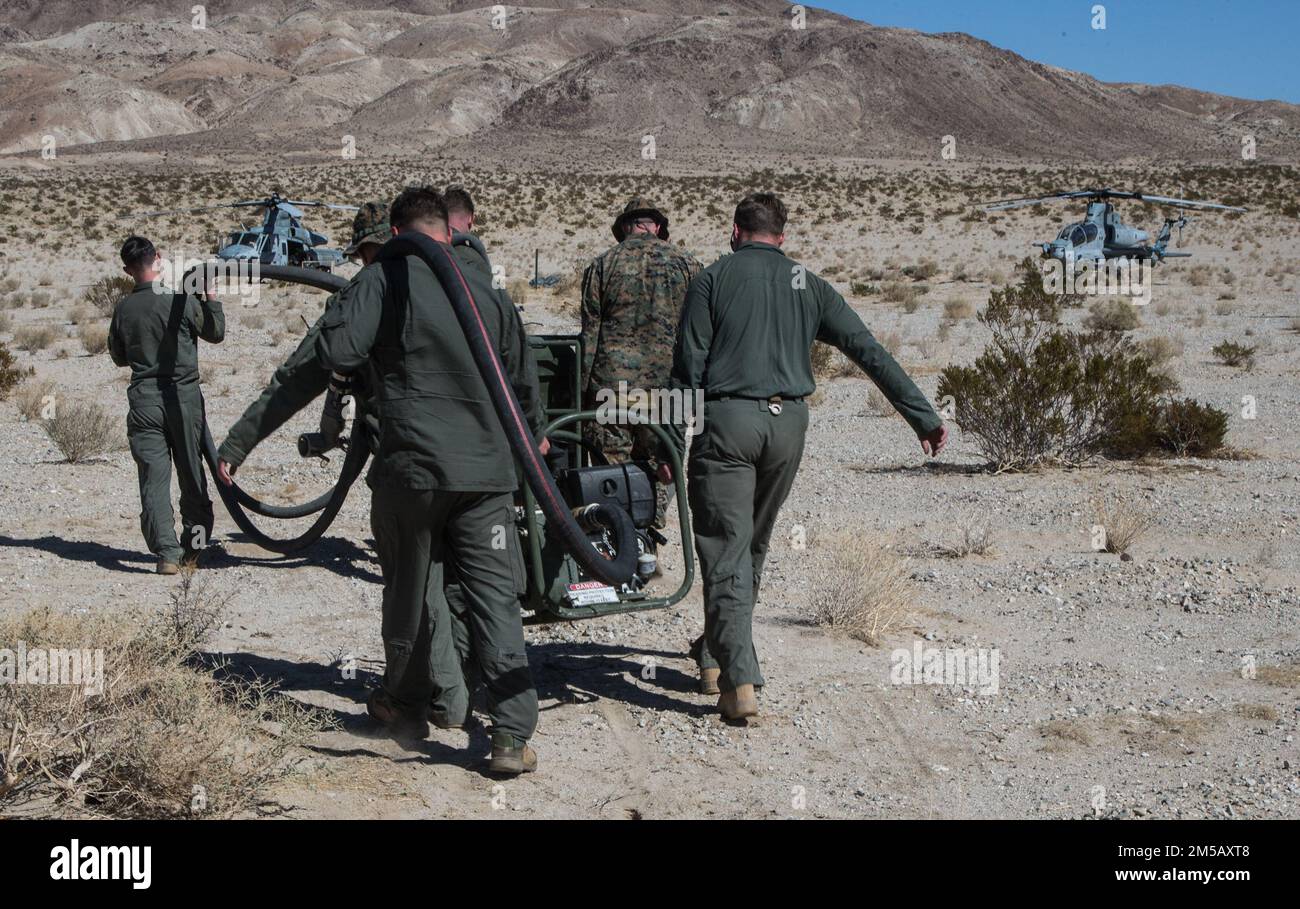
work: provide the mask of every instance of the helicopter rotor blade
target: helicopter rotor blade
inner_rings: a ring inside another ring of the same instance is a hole
[[[1097,191],[1090,190],[1080,190],[1078,191],[1066,191],[1039,197],[1029,197],[1000,200],[977,204],[985,211],[995,211],[1006,210],[1049,202],[1089,197]]]
[[[114,220],[120,220],[178,214],[188,214],[219,209],[234,207],[236,203],[222,203],[213,205],[177,209],[126,213],[116,216]]]
[[[1247,208],[1222,204],[1139,193],[1134,193],[1131,197],[1136,199],[1154,204],[1165,205],[1182,208],[1186,208],[1240,212],[1247,212]]]
[[[313,201],[286,200],[294,205],[308,207],[323,207],[336,210],[358,211],[358,206],[350,205]]]

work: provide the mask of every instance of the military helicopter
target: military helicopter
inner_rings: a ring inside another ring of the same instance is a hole
[[[1178,229],[1180,247],[1183,227],[1190,223],[1187,217],[1166,218],[1154,242],[1148,243],[1148,232],[1124,224],[1109,199],[1126,199],[1178,208],[1246,212],[1246,208],[1141,193],[1108,189],[1082,189],[1033,198],[1021,198],[982,203],[983,211],[1000,211],[1059,200],[1086,199],[1087,205],[1085,220],[1064,226],[1054,241],[1033,244],[1041,249],[1043,258],[1052,258],[1078,265],[1086,262],[1095,264],[1110,259],[1153,260],[1153,265],[1171,257],[1190,257],[1191,253],[1168,251],[1168,245],[1174,228]]]
[[[303,207],[356,211],[356,206],[322,202],[283,199],[276,190],[266,199],[241,201],[189,208],[136,213],[119,216],[120,219],[194,213],[224,208],[261,208],[265,213],[259,228],[233,231],[218,245],[215,254],[218,259],[241,261],[257,260],[261,265],[294,266],[313,268],[328,272],[345,260],[341,250],[326,247],[329,238],[302,225]]]

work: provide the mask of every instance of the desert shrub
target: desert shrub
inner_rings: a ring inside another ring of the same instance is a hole
[[[916,281],[924,281],[933,278],[938,272],[938,264],[932,260],[925,260],[915,265],[906,266],[902,270],[904,274]]]
[[[1020,282],[991,291],[988,307],[978,317],[992,332],[991,342],[972,366],[949,366],[941,372],[937,396],[954,398],[956,423],[974,438],[982,454],[999,470],[1027,468],[1046,462],[1080,464],[1101,453],[1131,457],[1145,453],[1156,445],[1155,427],[1161,396],[1175,388],[1173,380],[1154,371],[1151,359],[1120,332],[1098,331],[1074,332],[1059,326],[1060,308],[1066,304],[1045,289],[1032,260],[1026,258],[1019,267]]]
[[[1103,529],[1102,543],[1105,552],[1123,555],[1153,525],[1154,519],[1150,512],[1125,495],[1100,491],[1093,496],[1092,507],[1094,526]]]
[[[1084,327],[1096,331],[1126,332],[1139,327],[1140,321],[1135,305],[1119,300],[1099,300],[1090,307],[1088,316],[1083,320]]]
[[[967,300],[961,299],[950,299],[944,303],[944,318],[952,321],[956,321],[970,317],[974,311],[973,307]]]
[[[84,322],[79,326],[78,333],[83,347],[87,353],[93,356],[106,352],[108,345],[108,327],[100,321]]]
[[[140,818],[229,817],[246,814],[267,801],[269,785],[292,771],[291,753],[327,724],[320,714],[274,692],[270,684],[216,676],[205,668],[196,649],[205,632],[201,617],[214,598],[185,572],[171,608],[161,614],[93,612],[73,616],[45,610],[0,618],[0,641],[24,641],[29,653],[36,649],[75,652],[92,685],[0,685],[0,813],[63,817]],[[102,690],[95,692],[85,664],[100,665],[94,651],[102,652]],[[198,619],[185,612],[198,609]]]
[[[511,301],[517,306],[522,307],[526,305],[528,301],[530,288],[529,281],[523,278],[517,278],[508,282],[506,290]]]
[[[68,311],[67,315],[68,321],[74,325],[79,325],[100,317],[100,313],[93,307],[85,303],[80,303],[71,307]]]
[[[882,296],[885,302],[907,305],[916,303],[918,295],[916,289],[911,285],[901,282],[894,281],[884,284],[882,291]]]
[[[875,295],[880,292],[879,286],[873,283],[859,280],[853,280],[850,284],[850,292],[852,297],[859,298]]]
[[[14,336],[16,346],[29,352],[45,350],[55,341],[57,334],[53,326],[42,324],[21,326],[17,329]]]
[[[0,342],[0,400],[7,400],[16,387],[28,376],[32,374],[31,368],[22,368],[18,366],[16,359],[6,345]]]
[[[1212,353],[1223,365],[1248,370],[1252,369],[1254,365],[1254,358],[1257,348],[1253,346],[1247,346],[1231,341],[1225,341],[1212,348]]]
[[[83,300],[91,306],[102,316],[111,316],[120,300],[134,289],[134,281],[125,275],[111,275],[103,278],[91,285],[83,296]]]
[[[880,344],[892,357],[897,358],[903,346],[903,339],[901,334],[896,331],[888,331],[876,335],[876,339]]]
[[[86,401],[60,401],[52,417],[42,420],[42,425],[51,440],[64,456],[68,463],[77,463],[119,448],[122,444],[116,433],[120,422],[98,403]]]
[[[0,333],[6,333],[10,331],[12,327],[12,317],[8,312],[0,311]]]
[[[883,393],[873,385],[868,388],[867,395],[867,408],[869,412],[877,416],[887,417],[894,414],[895,410]]]
[[[1213,407],[1188,398],[1168,400],[1164,405],[1158,423],[1158,441],[1162,448],[1176,455],[1197,457],[1209,455],[1222,448],[1228,425],[1227,414]]]
[[[1183,343],[1180,339],[1170,338],[1162,335],[1146,339],[1139,344],[1142,350],[1155,365],[1161,365],[1182,355],[1185,349]]]
[[[908,562],[897,555],[890,547],[875,539],[854,534],[846,534],[831,541],[831,566],[814,592],[812,606],[816,620],[836,633],[847,635],[875,646],[889,630],[904,621],[912,609],[913,601]]]
[[[960,534],[951,545],[938,546],[938,554],[945,557],[959,559],[971,555],[984,556],[993,552],[992,533],[991,522],[976,515],[967,515],[961,519]]]
[[[28,370],[26,379],[19,384],[13,394],[14,400],[20,415],[28,421],[35,421],[40,415],[46,401],[51,400],[56,388],[53,382],[47,379],[38,380],[34,378],[34,370]]]

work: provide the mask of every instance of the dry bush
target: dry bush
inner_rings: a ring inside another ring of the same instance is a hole
[[[108,411],[96,402],[84,401],[59,402],[52,417],[42,420],[42,425],[50,438],[64,456],[68,463],[78,463],[123,447],[123,443],[118,434],[119,419],[110,415]]]
[[[856,374],[858,370],[856,365],[833,346],[816,340],[810,352],[810,361],[812,366],[814,378],[819,382]]]
[[[889,331],[877,335],[876,339],[889,354],[896,359],[903,346],[903,337],[898,331]]]
[[[19,327],[14,333],[15,343],[18,348],[31,352],[41,351],[49,347],[57,339],[57,333],[53,326],[42,324],[34,324]]]
[[[10,331],[12,327],[12,316],[7,312],[0,311],[0,333],[6,333]]]
[[[1154,523],[1154,516],[1128,496],[1117,492],[1108,493],[1100,490],[1092,496],[1091,506],[1095,525],[1100,526],[1104,533],[1104,551],[1121,555],[1127,552],[1134,542],[1146,533]]]
[[[994,551],[992,537],[991,521],[981,520],[976,515],[965,515],[960,522],[960,537],[952,544],[938,547],[938,553],[944,557],[958,559],[972,555],[981,556],[990,555]]]
[[[94,356],[105,352],[108,347],[108,327],[99,321],[83,322],[79,327],[78,334],[83,347],[88,354]]]
[[[506,290],[511,301],[518,307],[524,307],[528,303],[530,288],[529,281],[522,278],[517,278],[508,282]]]
[[[890,546],[872,538],[850,534],[843,534],[829,541],[832,563],[813,595],[812,605],[817,622],[839,634],[844,634],[876,647],[889,631],[907,619],[914,603],[909,563],[894,552]]]
[[[6,345],[0,343],[0,400],[5,400],[23,381],[26,377],[32,374],[31,368],[24,369],[18,366],[16,359]]]
[[[1122,332],[1131,331],[1141,325],[1136,307],[1132,304],[1119,300],[1099,300],[1090,307],[1089,314],[1083,321],[1084,327],[1090,330],[1099,331]]]
[[[964,299],[950,299],[944,303],[944,318],[951,321],[956,321],[968,318],[973,315],[974,309],[971,303]]]
[[[867,402],[868,410],[875,415],[883,417],[892,416],[896,411],[882,392],[873,384],[868,390],[867,395]]]
[[[911,285],[903,282],[894,281],[884,284],[882,291],[882,296],[885,302],[900,304],[904,306],[915,304],[918,296],[916,289]]]
[[[29,377],[19,384],[13,396],[20,415],[27,421],[34,421],[38,419],[47,401],[52,401],[55,393],[56,386],[51,380],[34,378],[34,373],[28,370]]]
[[[74,325],[80,325],[98,318],[101,314],[93,307],[84,303],[80,303],[73,306],[68,310],[67,317],[69,322]]]
[[[1167,337],[1162,335],[1146,339],[1140,343],[1140,347],[1154,365],[1162,365],[1171,360],[1182,356],[1185,348],[1184,342],[1180,339]]]
[[[222,603],[185,573],[169,611],[160,615],[93,612],[87,615],[68,615],[45,610],[0,619],[0,641],[23,641],[29,654],[36,648],[102,652],[102,691],[86,685],[0,685],[0,809],[7,813],[53,817],[145,818],[228,817],[246,814],[268,801],[267,787],[291,771],[290,755],[326,724],[319,714],[273,692],[271,685],[226,677],[219,680],[202,665],[198,648]]]
[[[84,302],[90,305],[102,316],[111,316],[120,300],[134,289],[134,281],[125,275],[118,274],[105,277],[91,285],[83,297]]]

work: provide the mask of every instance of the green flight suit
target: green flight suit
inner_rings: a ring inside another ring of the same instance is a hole
[[[311,327],[297,348],[276,371],[269,385],[232,426],[219,449],[219,457],[234,467],[240,466],[254,448],[310,403],[327,390],[330,373],[317,358],[316,345],[325,316],[323,315]],[[434,686],[432,710],[458,722],[467,715],[470,700],[478,682],[477,665],[473,658],[468,606],[455,580],[455,570],[448,570],[444,586],[450,613],[449,622],[434,622],[431,660]],[[467,241],[454,245],[454,252],[460,264],[479,269],[490,279],[490,266],[480,253]],[[368,394],[356,394],[359,420],[374,412],[374,406]],[[337,294],[332,294],[326,302],[326,311],[337,304]],[[518,545],[512,536],[510,545]]]
[[[199,551],[209,543],[213,524],[212,503],[208,497],[201,448],[205,412],[199,384],[197,341],[222,342],[226,328],[221,302],[172,291],[156,281],[136,286],[116,307],[110,324],[108,344],[114,364],[133,370],[128,392],[127,430],[130,449],[137,468],[141,499],[141,529],[149,550],[166,561],[178,563],[186,553]],[[176,464],[183,537],[177,538],[170,491],[172,462]]]
[[[381,428],[378,449],[367,480],[372,488],[372,528],[385,578],[383,630],[387,663],[384,686],[393,701],[410,712],[423,711],[434,689],[433,666],[447,660],[451,636],[437,634],[438,626],[452,627],[444,586],[446,562],[453,562],[470,619],[475,662],[483,678],[493,730],[527,740],[537,725],[537,699],[527,664],[519,602],[523,589],[522,556],[516,539],[513,494],[517,486],[513,455],[451,306],[428,266],[417,257],[376,262],[359,272],[324,318],[316,350],[323,366],[345,375],[369,366]],[[475,268],[462,270],[533,432],[541,432],[542,419],[536,369],[518,313],[506,294],[493,289],[489,278]]]
[[[721,668],[719,687],[726,692],[744,684],[764,684],[752,638],[752,617],[773,525],[798,471],[808,420],[806,397],[816,389],[809,355],[815,339],[835,346],[865,371],[920,437],[942,424],[925,397],[832,286],[767,243],[748,242],[702,271],[688,289],[674,350],[673,381],[677,388],[703,390],[706,402],[702,422],[692,440],[688,468],[688,492],[704,587],[705,633],[691,648],[700,666]]]

